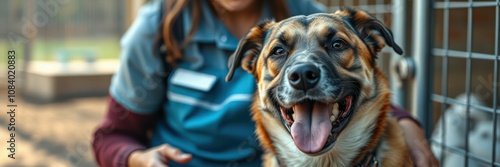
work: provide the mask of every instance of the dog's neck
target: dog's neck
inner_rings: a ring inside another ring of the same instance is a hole
[[[374,151],[372,151],[361,157],[363,157],[361,160],[361,161],[355,163],[354,167],[377,167],[380,165],[379,161],[376,156]],[[282,158],[278,157],[276,157],[276,159],[278,163],[279,167],[287,167],[286,164]]]
[[[355,163],[354,167],[377,167],[379,166],[379,162],[374,152],[375,151],[370,151],[370,152],[364,155],[362,160],[356,163]]]

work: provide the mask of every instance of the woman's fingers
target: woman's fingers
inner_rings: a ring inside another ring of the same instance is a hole
[[[168,161],[173,161],[177,163],[187,163],[192,159],[192,155],[184,153],[180,150],[167,144],[162,145],[158,146],[145,150],[138,150],[131,153],[128,160],[128,166],[133,167],[137,166],[152,167],[167,167]]]
[[[174,161],[178,163],[185,163],[189,162],[192,158],[192,155],[190,154],[183,153],[182,151],[167,144],[164,144],[158,147],[159,150],[158,150],[161,156],[162,157],[166,159],[167,161],[170,160]]]

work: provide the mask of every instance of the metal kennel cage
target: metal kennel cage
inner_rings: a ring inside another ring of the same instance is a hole
[[[317,0],[329,6],[330,11],[334,11],[341,6],[355,6],[370,12],[390,26],[393,31],[395,40],[405,51],[403,56],[398,55],[388,48],[383,51],[379,64],[390,79],[393,96],[393,102],[405,108],[418,118],[424,129],[435,154],[442,166],[500,166],[500,110],[498,106],[500,93],[498,89],[499,85],[499,26],[500,0],[416,0],[412,1],[400,0]]]
[[[435,79],[434,86],[430,97],[426,97],[428,103],[432,102],[433,111],[441,111],[442,120],[448,120],[448,116],[453,117],[453,115],[445,114],[451,106],[463,106],[465,110],[465,132],[463,136],[464,146],[452,146],[447,138],[451,132],[446,132],[448,123],[443,123],[441,127],[441,136],[432,137],[431,143],[439,146],[442,151],[440,156],[442,165],[447,165],[443,162],[449,162],[445,158],[461,156],[465,166],[500,166],[499,160],[498,139],[498,99],[499,47],[499,1],[485,0],[480,1],[466,0],[459,1],[441,0],[426,5],[421,12],[434,13],[435,24],[430,29],[434,34],[435,43],[429,52],[434,62],[434,73],[440,70],[441,74],[430,74]],[[473,135],[478,128],[478,123],[487,121],[493,122],[484,135],[491,135],[493,140],[482,143],[477,143]],[[453,98],[457,89],[463,91],[465,99]],[[489,146],[480,151],[487,154],[479,155],[475,151],[478,145]],[[488,119],[475,120],[478,113],[487,115]],[[454,28],[454,24],[461,24],[460,29]],[[458,14],[462,19],[456,20]],[[427,124],[433,123],[429,118]],[[463,66],[458,70],[456,66]],[[475,102],[476,98],[482,102]],[[453,86],[455,82],[459,86]],[[430,114],[426,116],[433,117]]]

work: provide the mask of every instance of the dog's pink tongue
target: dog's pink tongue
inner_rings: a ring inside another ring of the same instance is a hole
[[[316,102],[303,102],[305,103],[298,104],[294,106],[294,122],[291,127],[291,132],[294,142],[298,149],[305,153],[314,153],[318,152],[322,149],[326,142],[329,136],[332,126],[330,120],[332,105],[327,105],[322,103]]]

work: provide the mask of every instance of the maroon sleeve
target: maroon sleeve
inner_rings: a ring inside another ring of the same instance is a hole
[[[126,167],[127,165],[128,157],[133,151],[146,149],[147,141],[148,143],[147,131],[152,128],[157,121],[159,114],[143,115],[136,114],[126,109],[112,98],[112,96],[109,96],[109,107],[105,117],[94,133],[94,137],[92,141],[92,146],[94,155],[97,162],[100,166],[113,167]]]
[[[395,117],[396,117],[398,121],[402,119],[409,119],[414,122],[420,127],[422,127],[419,121],[417,120],[411,115],[403,109],[399,107],[392,104],[391,105],[391,114]]]

